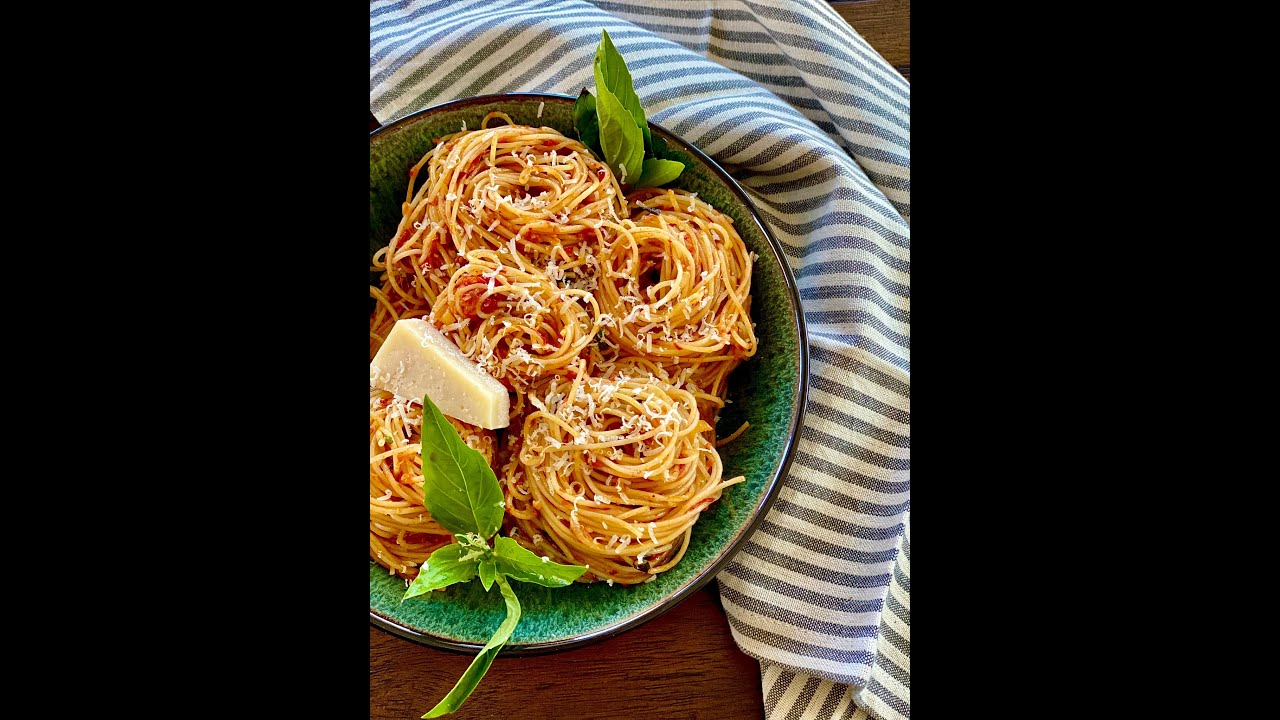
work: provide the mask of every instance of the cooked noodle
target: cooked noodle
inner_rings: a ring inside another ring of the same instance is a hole
[[[401,223],[391,241],[372,258],[380,283],[371,287],[370,346],[371,359],[398,318],[425,318],[513,393],[510,426],[496,433],[449,420],[494,465],[507,501],[504,532],[526,547],[557,562],[589,565],[583,582],[644,583],[681,561],[699,515],[743,476],[724,479],[714,431],[732,369],[756,353],[757,343],[750,315],[750,283],[753,260],[729,218],[689,192],[663,189],[640,190],[625,198],[611,172],[581,144],[550,129],[513,125],[506,115],[491,112],[480,129],[443,136],[412,170]],[[419,435],[422,402],[371,390],[370,557],[405,579],[451,536],[431,519],[423,503]],[[745,424],[720,444],[742,434]]]
[[[493,112],[480,130],[458,132],[442,138],[412,169],[401,222],[387,247],[374,255],[374,268],[385,269],[389,295],[419,305],[430,306],[469,250],[487,248],[503,253],[518,251],[540,268],[557,253],[576,256],[575,247],[582,242],[598,242],[597,230],[602,219],[626,218],[628,210],[608,166],[596,160],[585,146],[551,129],[511,125],[508,116]],[[415,193],[415,182],[425,165],[428,176]],[[508,125],[486,127],[490,118],[506,119]]]
[[[467,263],[458,269],[443,288],[433,306],[430,319],[466,354],[474,359],[493,377],[514,390],[525,391],[531,381],[548,374],[562,374],[594,340],[600,328],[600,309],[592,293],[584,290],[560,288],[544,271],[528,264],[519,254],[505,257],[492,250],[471,250],[466,257]]]
[[[627,311],[606,332],[628,352],[651,360],[698,390],[704,391],[703,417],[713,422],[727,390],[727,376],[739,363],[755,354],[757,344],[750,316],[750,281],[753,258],[732,226],[732,220],[694,196],[674,190],[647,189],[628,196],[638,222],[624,221],[616,226],[617,234],[600,260],[606,277],[615,281],[600,283],[600,305]]]
[[[558,562],[587,565],[596,577],[626,584],[643,582],[679,562],[699,514],[728,486],[745,480],[742,476],[723,481],[720,457],[701,432],[710,428],[701,420],[693,394],[646,374],[629,375],[618,367],[606,376],[556,380],[534,389],[527,398],[534,407],[519,428],[508,428],[509,438],[519,432],[502,471],[509,515],[515,520],[511,533],[525,546]]]
[[[370,555],[380,564],[408,579],[417,575],[417,568],[436,549],[452,541],[451,534],[433,520],[424,505],[420,431],[422,410],[420,402],[408,402],[384,391],[370,389]],[[493,431],[478,428],[447,417],[468,445],[482,453],[489,462],[493,463],[496,438]]]

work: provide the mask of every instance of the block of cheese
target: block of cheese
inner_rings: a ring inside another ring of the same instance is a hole
[[[486,429],[504,428],[509,424],[509,397],[507,389],[461,352],[455,345],[430,323],[420,319],[401,319],[396,323],[370,364],[370,381],[372,386],[420,402],[424,395],[430,397],[443,414]]]

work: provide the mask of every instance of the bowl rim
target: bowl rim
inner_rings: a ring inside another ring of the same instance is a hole
[[[650,119],[649,126],[684,151],[704,162],[747,208],[752,219],[765,238],[775,262],[780,268],[793,307],[792,320],[798,339],[798,370],[795,402],[781,460],[777,469],[768,480],[761,498],[749,520],[714,560],[688,583],[654,606],[622,621],[585,634],[565,639],[518,645],[509,644],[503,647],[502,654],[508,657],[541,655],[585,647],[617,636],[665,614],[710,583],[746,543],[772,507],[792,464],[807,405],[809,362],[807,330],[799,288],[781,245],[764,222],[750,197],[727,171],[701,150]],[[506,100],[576,102],[576,97],[559,93],[515,92],[466,97],[436,104],[411,113],[370,132],[370,143],[383,134],[409,124],[428,114]],[[402,625],[370,608],[370,623],[387,633],[427,646],[458,653],[473,654],[483,648],[482,644],[459,642],[429,634]]]

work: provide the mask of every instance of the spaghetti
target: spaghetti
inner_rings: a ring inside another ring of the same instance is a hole
[[[370,555],[380,564],[404,578],[411,579],[417,575],[418,569],[434,550],[452,541],[452,535],[433,520],[425,509],[420,436],[423,407],[420,403],[412,403],[383,391],[370,389]],[[495,454],[496,438],[493,431],[478,428],[451,418],[447,418],[468,445],[481,452],[492,466]]]
[[[703,417],[713,422],[726,394],[728,374],[741,362],[755,354],[757,344],[750,316],[750,282],[753,257],[731,224],[732,220],[693,195],[678,190],[641,190],[628,197],[638,221],[624,221],[616,226],[617,235],[600,260],[608,281],[600,285],[601,305],[626,309],[626,313],[606,330],[629,354],[648,358],[674,374],[680,374],[692,388],[704,391]]]
[[[547,273],[529,264],[514,249],[505,259],[495,250],[471,250],[466,257],[467,263],[458,269],[441,291],[431,311],[430,320],[468,356],[511,390],[525,391],[531,381],[548,374],[563,374],[594,339],[600,328],[600,309],[592,293],[584,290],[559,288]]]
[[[601,220],[627,218],[628,208],[622,200],[621,189],[607,165],[596,160],[584,145],[553,130],[513,125],[506,114],[490,113],[479,130],[458,132],[444,137],[409,171],[410,180],[401,222],[387,247],[373,256],[374,267],[385,271],[389,295],[420,305],[430,306],[460,263],[459,257],[482,247],[506,253],[512,245],[535,265],[543,268],[556,253],[576,256],[575,245],[597,239]],[[428,172],[425,180],[415,193],[414,185],[424,166]],[[508,124],[489,128],[490,119],[502,119]]]
[[[412,168],[401,221],[394,236],[372,259],[380,283],[369,290],[375,305],[370,317],[371,359],[398,318],[419,317],[428,320],[512,393],[511,425],[497,434],[451,420],[464,439],[496,466],[506,501],[505,533],[538,555],[591,568],[580,580],[627,584],[644,583],[681,561],[699,515],[744,477],[724,478],[713,427],[725,402],[729,372],[757,351],[750,311],[750,284],[753,260],[729,218],[687,191],[653,189],[625,196],[610,170],[578,142],[549,129],[515,125],[502,113],[490,113],[479,129],[446,135]],[[410,579],[430,553],[451,539],[423,507],[418,404],[371,389],[370,556],[392,572]]]
[[[684,554],[699,513],[718,498],[725,487],[744,481],[742,476],[723,481],[720,457],[702,434],[711,428],[700,419],[694,395],[648,374],[631,375],[616,368],[611,376],[560,379],[541,385],[542,398],[535,388],[527,398],[534,407],[519,428],[508,429],[519,434],[502,469],[509,517],[515,519],[508,533],[531,550],[562,563],[587,565],[596,578],[627,584],[644,582],[675,565]]]

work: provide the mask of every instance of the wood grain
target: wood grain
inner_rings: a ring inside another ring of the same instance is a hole
[[[451,717],[460,720],[500,719],[539,720],[545,718],[691,718],[699,720],[763,718],[763,704],[758,663],[735,646],[714,589],[705,589],[694,594],[673,611],[630,632],[586,648],[544,656],[517,658],[497,657],[488,674],[461,710]],[[370,719],[407,720],[421,716],[446,694],[471,661],[471,657],[434,650],[397,638],[370,626]]]
[[[843,18],[888,62],[909,80],[910,76],[910,0],[848,0],[832,2],[832,7]]]

